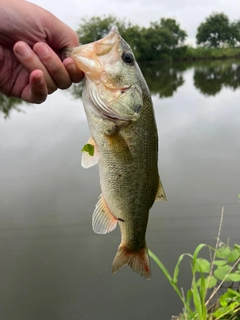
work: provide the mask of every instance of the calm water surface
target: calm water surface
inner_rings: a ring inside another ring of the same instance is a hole
[[[81,100],[74,98],[70,92],[57,92],[41,105],[20,105],[21,113],[13,109],[7,119],[0,113],[0,284],[0,320],[67,320],[72,319],[125,320],[168,319],[182,311],[182,305],[159,269],[152,263],[152,279],[148,282],[135,274],[127,267],[116,274],[111,275],[111,265],[120,240],[119,229],[105,236],[94,234],[91,225],[91,216],[100,193],[98,167],[86,170],[81,167],[81,149],[90,136]],[[240,191],[240,79],[238,62],[233,64],[220,62],[208,65],[178,66],[169,69],[157,66],[149,66],[143,71],[151,87],[160,139],[159,168],[162,180],[168,199],[167,203],[156,202],[151,210],[147,234],[148,247],[158,256],[171,272],[180,254],[184,252],[192,252],[199,243],[215,244],[222,205],[225,211],[221,239],[232,244],[239,242],[240,206],[238,195]],[[187,290],[191,281],[189,263],[185,261],[181,270],[180,284]]]

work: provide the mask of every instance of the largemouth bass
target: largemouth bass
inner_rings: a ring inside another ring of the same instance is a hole
[[[67,55],[73,58],[78,66],[85,74],[85,84],[82,97],[91,135],[88,145],[94,145],[94,154],[90,156],[88,152],[83,153],[82,165],[86,168],[98,163],[99,167],[101,189],[102,193],[94,211],[92,221],[93,229],[96,233],[103,234],[110,232],[119,224],[121,233],[121,242],[111,268],[114,273],[127,264],[136,272],[146,278],[150,278],[151,274],[147,247],[145,237],[148,220],[149,211],[155,200],[166,199],[164,190],[161,183],[158,172],[158,137],[151,97],[148,87],[137,63],[130,47],[120,36],[117,27],[113,27],[110,33],[105,37],[98,41],[67,50]]]

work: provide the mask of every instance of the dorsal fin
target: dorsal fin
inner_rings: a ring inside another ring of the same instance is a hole
[[[99,153],[95,142],[93,138],[91,137],[90,137],[86,145],[92,145],[94,150],[93,156],[88,153],[90,152],[82,151],[82,157],[81,164],[83,168],[88,168],[93,166],[97,164],[99,160]]]
[[[160,201],[158,200],[167,201],[166,195],[160,179],[159,177],[159,182],[158,189],[156,194],[155,201]]]
[[[93,213],[92,222],[92,226],[95,233],[101,234],[105,234],[110,232],[114,230],[116,227],[118,219],[110,212],[102,196],[103,195],[100,195],[99,200]]]

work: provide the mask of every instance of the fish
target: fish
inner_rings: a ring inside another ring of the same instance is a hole
[[[91,136],[87,143],[95,149],[91,154],[83,150],[82,165],[85,169],[98,164],[100,179],[101,193],[92,216],[92,226],[94,231],[99,234],[105,234],[114,230],[119,224],[121,235],[121,241],[112,265],[112,273],[118,272],[123,266],[128,265],[137,273],[148,280],[151,276],[150,262],[145,238],[149,215],[149,211],[155,200],[167,200],[160,178],[158,170],[158,134],[150,91],[138,65],[131,48],[121,36],[115,25],[107,36],[97,41],[66,50],[66,55],[74,59],[75,63],[85,75],[85,82],[82,95],[82,99]]]

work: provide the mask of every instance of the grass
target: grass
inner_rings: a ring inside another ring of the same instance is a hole
[[[240,246],[236,244],[232,248],[227,244],[220,242],[220,234],[223,220],[224,208],[222,210],[218,234],[215,248],[205,244],[199,244],[193,254],[185,253],[180,256],[174,269],[173,275],[170,274],[163,264],[154,253],[149,250],[149,255],[159,267],[183,303],[183,311],[179,316],[171,318],[178,320],[216,320],[220,319],[229,320],[240,320],[240,295],[239,288],[234,287],[240,280]],[[178,287],[178,279],[181,262],[186,257],[190,258],[191,263],[192,277],[191,287],[185,295],[182,289]],[[200,252],[204,248],[209,248],[210,260],[199,257]],[[219,295],[219,290],[225,283],[227,287],[224,294]]]
[[[239,58],[240,56],[240,48],[230,48],[232,47],[224,48],[219,48],[199,47],[195,48],[191,47],[187,47],[187,48],[182,58],[184,60],[192,61],[195,60],[207,60],[220,59]]]

